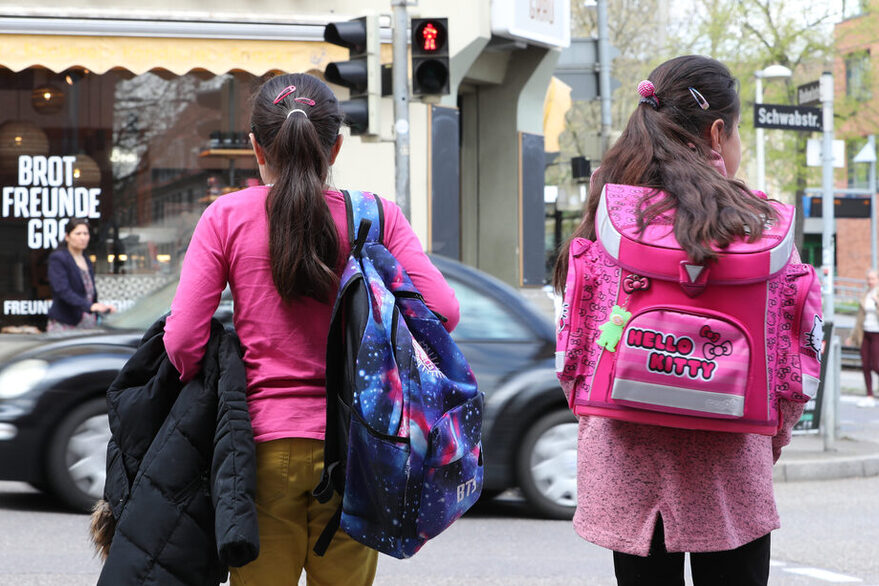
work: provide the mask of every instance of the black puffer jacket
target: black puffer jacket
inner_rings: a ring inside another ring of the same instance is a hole
[[[105,495],[116,521],[115,533],[98,584],[107,586],[150,585],[216,585],[226,580],[227,566],[241,566],[257,557],[259,547],[255,503],[255,450],[245,395],[245,373],[236,337],[214,319],[200,375],[183,386],[163,347],[164,317],[148,330],[136,351],[108,390],[109,417],[112,436],[108,449],[108,472]]]

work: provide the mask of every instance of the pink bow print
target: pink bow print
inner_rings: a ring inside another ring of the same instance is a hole
[[[720,337],[719,333],[712,330],[709,325],[704,325],[700,331],[700,336],[701,336],[715,343],[719,341]]]
[[[732,355],[733,348],[731,342],[728,340],[716,345],[707,342],[703,347],[703,353],[706,359],[714,359],[723,356],[728,356]]]
[[[623,289],[628,295],[638,290],[648,290],[650,282],[648,278],[634,274],[628,274],[623,281]]]

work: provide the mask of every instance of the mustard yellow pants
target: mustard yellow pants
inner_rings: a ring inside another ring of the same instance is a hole
[[[321,504],[312,495],[312,491],[319,481],[323,466],[323,441],[304,438],[287,438],[257,444],[257,486],[256,499],[259,525],[260,553],[256,560],[240,568],[230,568],[230,586],[296,586],[304,568],[308,586],[367,586],[372,584],[377,566],[377,552],[355,541],[342,531],[337,531],[325,555],[321,557],[314,554],[312,547],[340,503],[338,493],[327,503]]]

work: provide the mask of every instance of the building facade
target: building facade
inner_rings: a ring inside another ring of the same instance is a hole
[[[843,117],[843,122],[837,123],[836,138],[845,140],[846,162],[844,181],[838,181],[837,185],[842,187],[869,190],[869,164],[853,161],[865,144],[869,135],[879,135],[879,0],[846,0],[844,20],[835,27],[835,59],[834,68],[836,113]],[[865,271],[872,265],[870,218],[838,218],[837,223],[837,257],[838,273],[841,278],[864,279]]]
[[[325,24],[372,13],[391,13],[389,2],[341,0],[319,3],[296,0],[285,3],[216,1],[206,13],[202,3],[184,0],[143,9],[141,3],[125,0],[109,5],[77,0],[31,7],[0,1],[0,297],[4,307],[0,325],[43,327],[51,293],[46,276],[47,255],[63,241],[63,227],[71,217],[87,217],[93,237],[87,253],[95,264],[100,298],[123,308],[152,289],[175,279],[194,226],[204,208],[219,196],[260,181],[248,144],[249,96],[267,74],[304,71],[320,76],[329,62],[347,60],[347,51],[322,41]],[[410,16],[449,17],[452,92],[437,103],[410,103],[411,153],[411,222],[428,250],[465,261],[518,286],[541,285],[544,277],[543,102],[559,51],[568,41],[570,12],[568,3],[557,0],[445,1],[422,0]],[[332,173],[334,186],[370,190],[394,200],[393,108],[390,96],[381,103],[382,140],[368,142],[349,136]],[[382,19],[383,61],[391,62],[390,16]]]

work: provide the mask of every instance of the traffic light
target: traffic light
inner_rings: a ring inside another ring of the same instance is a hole
[[[421,95],[445,95],[450,93],[450,80],[448,34],[448,18],[412,18],[411,23],[411,31],[412,37],[411,50],[412,94],[416,96]]]
[[[380,41],[378,15],[360,17],[353,20],[327,24],[324,30],[324,40],[329,43],[349,49],[349,60],[342,62],[331,62],[325,67],[324,76],[328,82],[350,88],[350,99],[339,104],[351,129],[351,135],[369,135],[378,136],[380,132],[381,65],[380,60]]]

